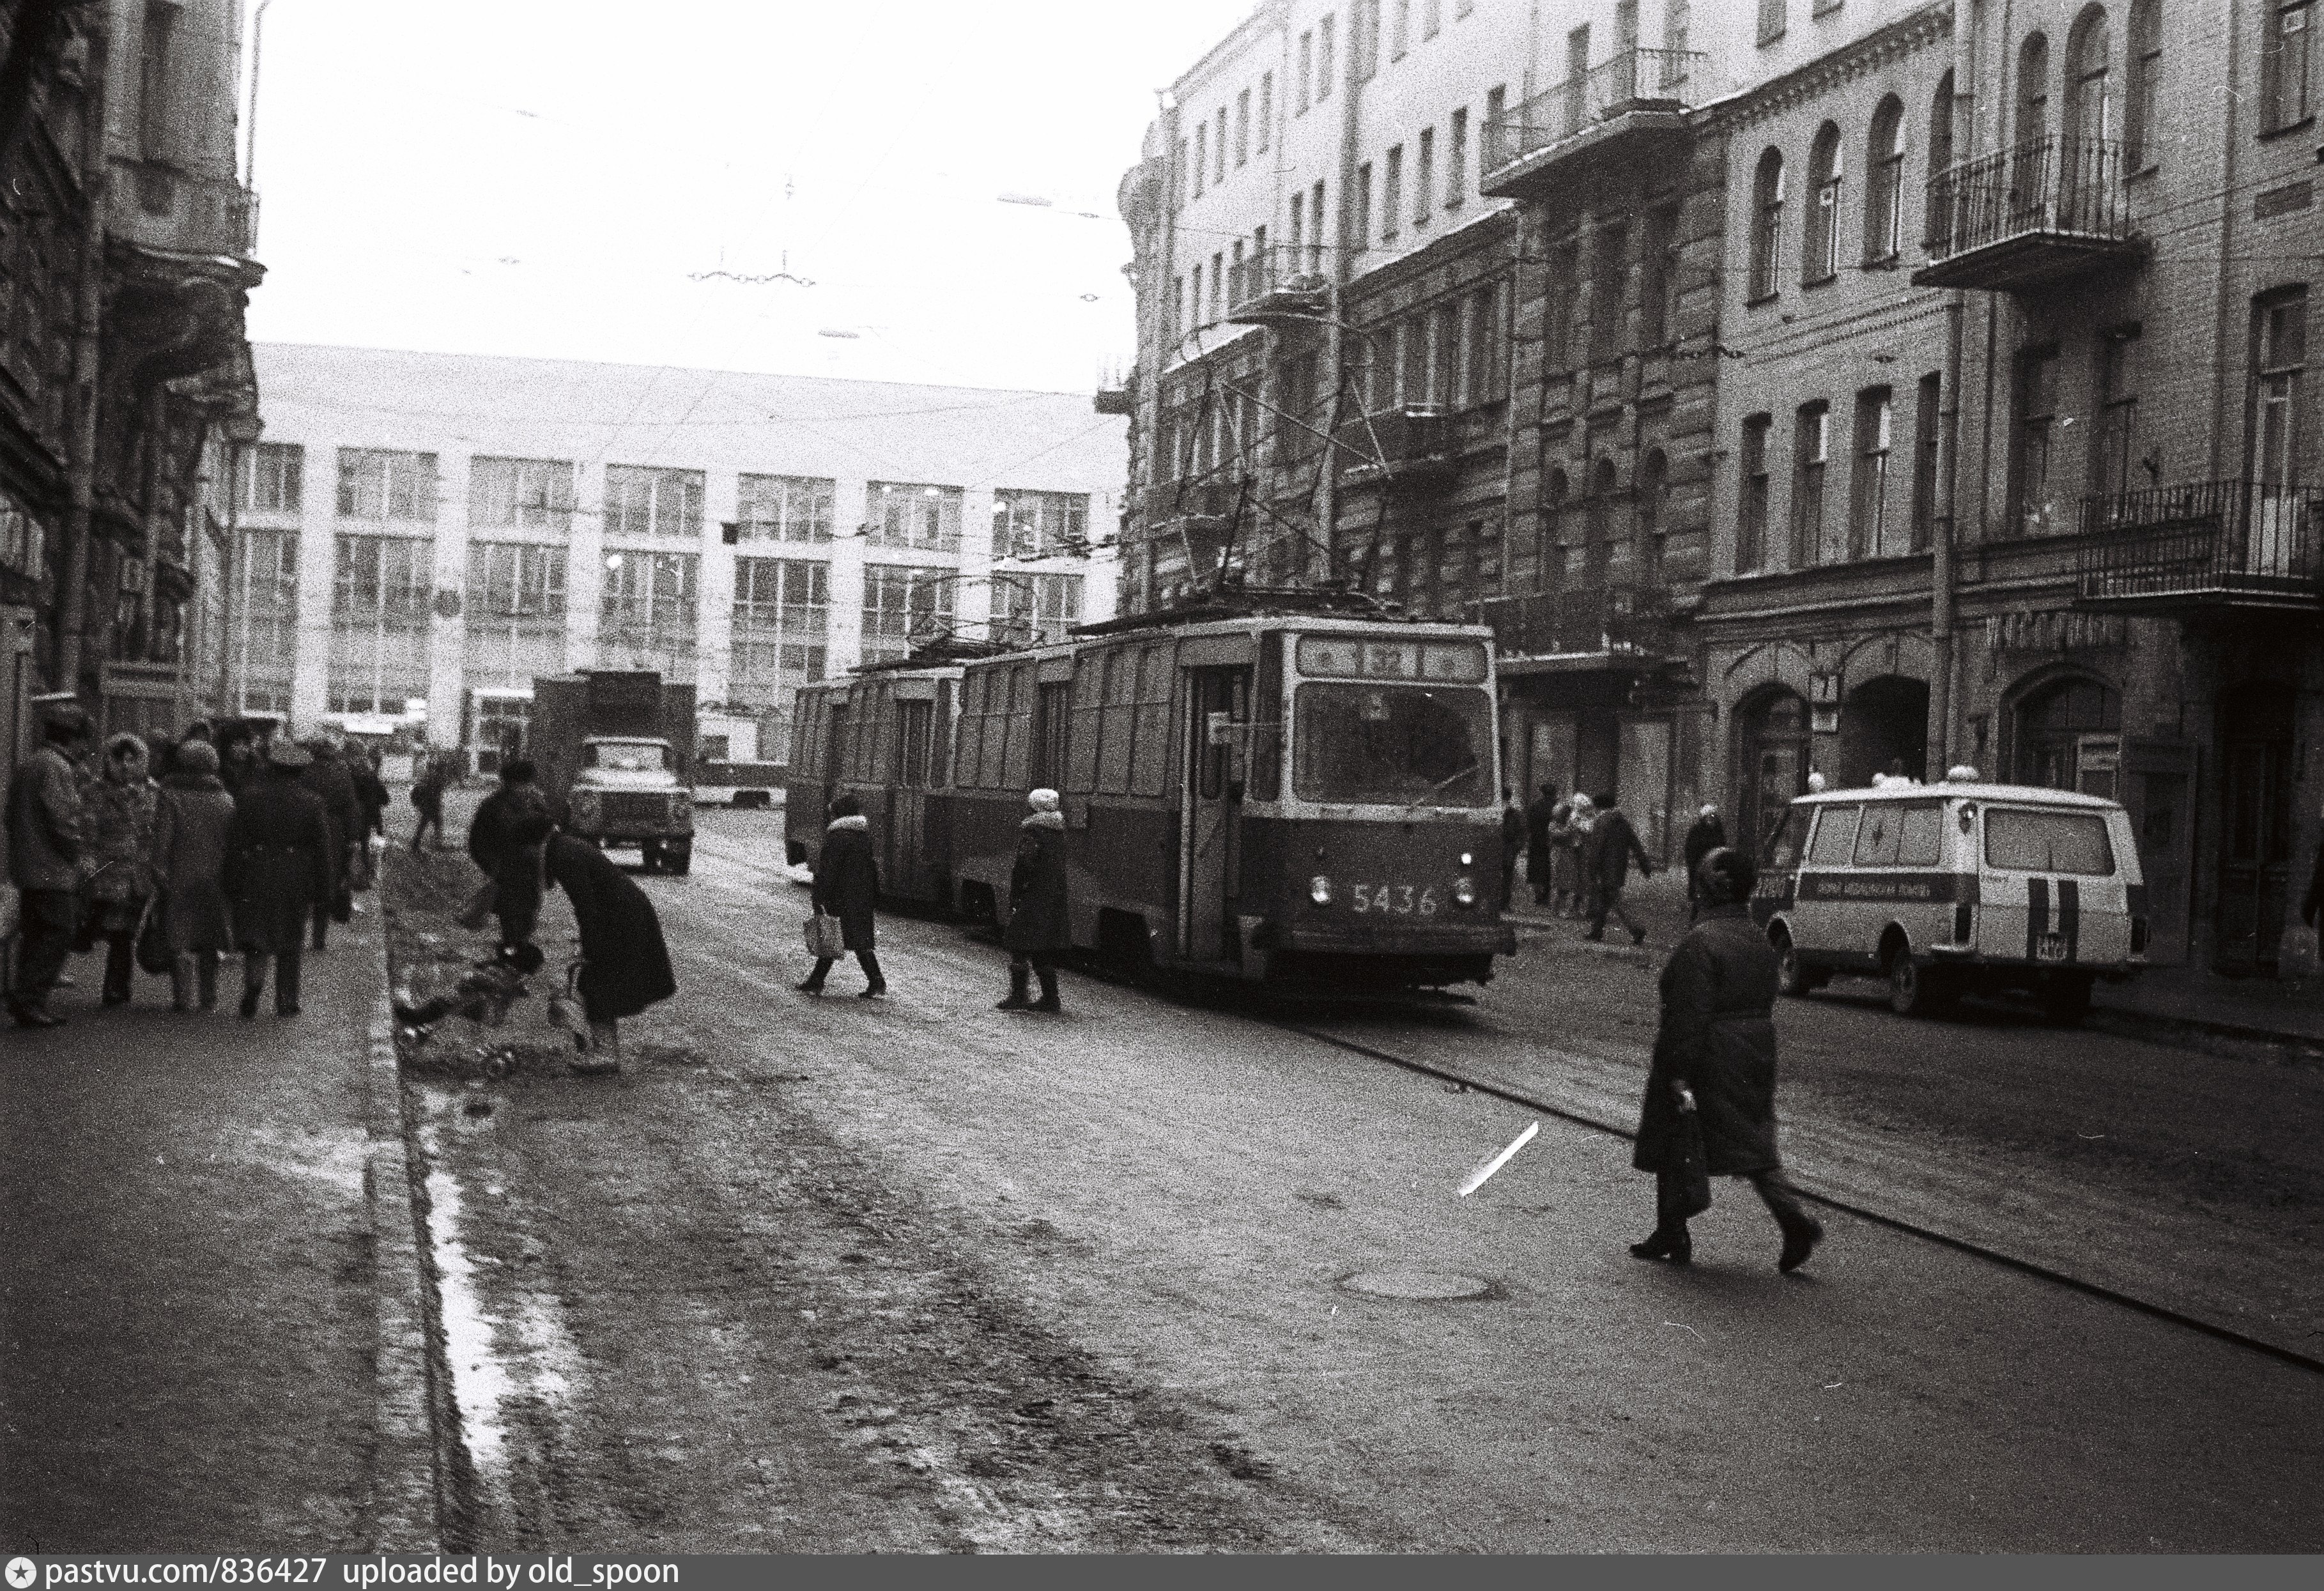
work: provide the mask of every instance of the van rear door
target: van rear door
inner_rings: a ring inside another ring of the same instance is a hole
[[[1982,959],[2061,967],[2119,965],[2130,953],[2129,883],[2135,881],[2135,856],[2129,849],[2126,823],[2116,811],[2002,803],[1987,805],[1979,819],[1982,872],[1977,947]]]

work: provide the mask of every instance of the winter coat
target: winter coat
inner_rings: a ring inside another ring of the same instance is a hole
[[[1627,885],[1629,862],[1634,856],[1643,876],[1651,876],[1652,865],[1627,816],[1617,807],[1609,806],[1597,810],[1584,859],[1585,879],[1603,891],[1618,891]]]
[[[1585,832],[1577,826],[1570,803],[1559,802],[1552,807],[1545,832],[1552,870],[1551,880],[1553,890],[1564,895],[1578,895],[1582,889],[1581,858]]]
[[[2311,928],[2319,928],[2319,915],[2324,915],[2324,844],[2319,844],[2301,909],[2303,922]]]
[[[390,795],[384,783],[366,759],[355,763],[350,769],[360,814],[360,822],[357,837],[364,840],[375,832],[383,832],[383,814],[390,802]]]
[[[1723,823],[1717,816],[1700,816],[1690,828],[1683,841],[1683,849],[1690,897],[1697,891],[1696,874],[1702,860],[1713,851],[1727,845],[1728,841]]]
[[[273,955],[301,949],[313,906],[331,899],[336,879],[330,862],[330,832],[322,799],[292,772],[270,770],[266,777],[250,780],[236,797],[226,837],[226,889],[233,906],[235,937],[244,951]]]
[[[161,794],[155,846],[155,869],[164,893],[162,906],[164,931],[172,952],[223,952],[233,947],[230,909],[225,882],[228,837],[236,803],[214,775],[180,775],[172,777]]]
[[[1065,837],[1063,815],[1056,811],[1028,814],[1020,824],[1020,839],[1011,875],[1010,893],[1010,911],[1002,940],[1007,950],[1020,953],[1056,952],[1071,946],[1065,848]]]
[[[543,889],[540,845],[519,845],[511,836],[521,823],[548,819],[551,811],[547,796],[534,786],[504,786],[481,803],[471,823],[467,841],[468,855],[496,885],[494,911],[501,916],[504,929],[512,922],[528,924],[538,911]]]
[[[146,761],[142,756],[129,765],[129,777],[117,780],[103,774],[91,780],[83,791],[83,806],[88,817],[89,857],[96,868],[87,886],[87,897],[102,906],[101,928],[113,933],[135,927],[154,886],[153,857],[160,791],[145,772]]]
[[[334,887],[345,872],[346,847],[362,832],[362,810],[351,772],[338,752],[326,750],[317,752],[300,781],[321,798],[329,832],[330,853]]]
[[[1525,811],[1526,863],[1528,878],[1545,885],[1552,865],[1554,816],[1560,805],[1545,796],[1536,798]]]
[[[1522,809],[1512,804],[1505,805],[1501,813],[1502,867],[1505,873],[1513,870],[1526,838],[1527,821]]]
[[[1661,1018],[1644,1098],[1634,1156],[1637,1169],[1656,1172],[1669,1168],[1679,1113],[1674,1084],[1683,1083],[1694,1093],[1709,1171],[1714,1174],[1743,1174],[1780,1169],[1774,1107],[1776,1049],[1772,1013],[1777,991],[1778,955],[1741,904],[1711,906],[1673,952],[1660,977]]]
[[[545,849],[546,873],[552,886],[564,887],[571,901],[580,934],[584,963],[576,983],[589,1021],[610,1021],[636,1015],[676,992],[674,975],[656,912],[645,892],[597,848],[563,834],[551,835]]]
[[[69,891],[78,887],[78,865],[84,852],[86,824],[77,773],[70,760],[53,745],[44,745],[18,766],[11,781],[7,810],[8,853],[12,879],[20,890]]]
[[[875,907],[878,893],[877,869],[866,816],[853,814],[830,822],[815,870],[812,901],[815,909],[840,919],[845,949],[852,952],[874,951]]]

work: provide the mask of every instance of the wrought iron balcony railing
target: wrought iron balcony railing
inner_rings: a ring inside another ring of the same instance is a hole
[[[1657,657],[1672,655],[1674,638],[1666,593],[1655,587],[1593,584],[1534,595],[1488,599],[1477,604],[1477,621],[1494,629],[1498,650],[1505,657],[1544,657],[1619,653]]]
[[[2005,289],[2044,282],[2138,252],[2141,245],[2125,198],[2121,145],[2116,141],[2068,139],[2053,134],[1950,167],[1932,179],[1928,192],[1927,244],[1930,264],[1914,274],[1915,283],[1932,286]]]
[[[2080,599],[2086,604],[2159,609],[2208,605],[2313,609],[2324,602],[2324,486],[2222,480],[2084,498],[2076,563]]]
[[[1607,61],[1523,103],[1512,116],[1483,127],[1483,165],[1489,175],[1524,161],[1529,176],[1544,163],[1531,159],[1571,143],[1578,146],[1588,133],[1592,146],[1605,141],[1605,129],[1637,113],[1680,113],[1701,99],[1710,57],[1705,52],[1645,49],[1620,51]],[[1486,191],[1495,191],[1491,176]]]
[[[180,253],[250,258],[255,251],[259,198],[253,190],[231,179],[195,176],[156,164],[138,163],[129,166],[128,197],[134,214],[126,221],[126,231],[140,243]]]
[[[1447,471],[1454,464],[1456,437],[1454,416],[1434,406],[1407,405],[1343,423],[1339,433],[1339,455],[1346,478],[1355,482],[1375,480],[1399,482]]]
[[[1327,262],[1322,244],[1272,244],[1244,259],[1229,275],[1227,320],[1239,323],[1259,324],[1280,319],[1321,317],[1326,306],[1330,289]]]

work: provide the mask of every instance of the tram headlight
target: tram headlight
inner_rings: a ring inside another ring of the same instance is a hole
[[[1465,851],[1460,854],[1459,860],[1461,865],[1465,867],[1473,865],[1473,853]]]
[[[1318,906],[1328,906],[1333,898],[1332,884],[1327,876],[1318,875],[1311,879],[1309,894],[1312,902]]]
[[[1473,907],[1477,902],[1477,894],[1473,880],[1466,876],[1459,876],[1454,881],[1452,888],[1452,897],[1456,906],[1464,908]]]

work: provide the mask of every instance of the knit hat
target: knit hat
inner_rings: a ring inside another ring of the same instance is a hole
[[[180,770],[193,776],[216,775],[219,767],[217,753],[214,746],[207,740],[189,740],[180,743],[175,753],[175,762]]]
[[[1028,803],[1030,809],[1038,813],[1053,813],[1059,810],[1060,797],[1056,790],[1045,787],[1033,790],[1028,794]]]
[[[286,735],[278,735],[271,741],[266,759],[274,767],[285,768],[303,768],[311,765],[314,758],[309,750]]]

